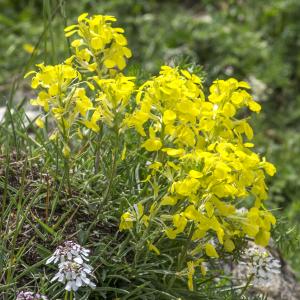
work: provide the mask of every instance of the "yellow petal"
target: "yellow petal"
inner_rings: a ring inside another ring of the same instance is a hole
[[[251,140],[253,137],[253,131],[250,125],[246,122],[244,124],[244,130],[246,135],[249,140]]]
[[[35,120],[36,125],[40,128],[44,128],[45,126],[45,124],[43,120],[39,117],[40,118],[37,118],[36,122]]]
[[[27,72],[24,76],[24,78],[26,78],[32,74],[33,74],[37,73],[34,71],[31,71]]]
[[[74,31],[70,31],[65,34],[66,37],[69,37],[76,33],[78,30],[72,30]]]
[[[153,151],[157,151],[162,148],[162,143],[160,139],[158,138],[151,138],[147,140],[142,144],[142,148],[143,147],[148,151],[152,152]]]
[[[170,196],[166,196],[162,198],[161,204],[162,206],[169,205],[171,206],[176,205],[177,201],[179,200],[175,198]]]
[[[194,206],[195,205],[190,205],[185,209],[184,214],[184,216],[188,218],[189,220],[200,221],[201,219],[201,215],[198,211]]]
[[[205,246],[205,250],[207,255],[210,257],[218,258],[219,256],[215,248],[212,244],[208,243]]]
[[[176,118],[176,113],[171,110],[166,110],[163,115],[163,122],[166,124],[172,123]]]
[[[185,153],[184,149],[178,149],[168,148],[164,148],[162,151],[166,152],[169,156],[179,156]]]
[[[255,238],[255,242],[258,246],[259,245],[263,247],[266,247],[268,245],[270,238],[270,232],[264,230],[260,230],[256,236]]]
[[[238,83],[238,87],[249,89],[251,89],[250,85],[246,82],[245,81],[241,81]]]
[[[105,67],[108,68],[112,68],[116,66],[116,62],[111,59],[105,59],[104,62]]]
[[[159,250],[156,246],[151,243],[148,243],[148,248],[149,250],[154,252],[158,255],[160,255],[160,251]]]
[[[88,13],[84,13],[82,14],[78,17],[78,22],[80,22],[84,20],[84,18],[85,20],[88,15]]]
[[[227,252],[232,252],[235,248],[235,246],[232,240],[230,239],[226,239],[224,243],[224,247]]]
[[[23,48],[27,53],[32,54],[34,52],[35,48],[34,46],[28,43],[24,43],[26,44],[23,44]]]
[[[69,25],[71,26],[67,26],[64,30],[66,32],[72,31],[73,30],[79,26],[77,25]]]
[[[91,44],[92,48],[96,50],[98,50],[102,48],[103,48],[104,44],[103,41],[101,37],[94,37],[93,39],[92,37]]]
[[[133,227],[133,223],[134,219],[129,212],[124,212],[126,213],[123,213],[121,217],[121,221],[119,226],[119,230],[121,231],[131,229]]]
[[[167,228],[165,231],[165,233],[169,239],[175,239],[177,235],[177,234],[175,230],[171,228]]]
[[[259,113],[261,109],[261,105],[258,103],[254,101],[250,101],[248,104],[248,106],[250,110],[258,113],[258,111]]]
[[[63,148],[63,154],[67,159],[70,155],[70,151],[71,151],[69,146],[65,144]]]
[[[199,179],[199,178],[203,177],[203,174],[201,172],[194,170],[190,170],[189,172],[189,176],[193,178]]]
[[[187,79],[191,79],[192,76],[191,75],[187,70],[181,70],[180,73],[181,71],[182,75],[184,75]]]
[[[268,162],[265,162],[264,164],[264,168],[267,174],[271,176],[272,176],[276,173],[276,169],[274,165]]]

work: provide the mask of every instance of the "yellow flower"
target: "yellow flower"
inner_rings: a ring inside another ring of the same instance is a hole
[[[26,43],[24,45],[23,43],[23,48],[27,53],[32,54],[34,52],[35,48],[32,44]]]
[[[128,229],[131,229],[133,226],[133,220],[134,220],[132,216],[129,212],[126,212],[122,214],[121,218],[121,222],[119,226],[120,231]]]
[[[43,122],[42,118],[38,117],[35,122],[36,124],[39,128],[44,128],[45,127],[44,120]]]
[[[272,176],[276,173],[276,169],[274,165],[268,162],[263,162],[263,167],[268,175]]]
[[[194,263],[193,261],[189,261],[187,262],[188,272],[188,287],[190,291],[193,291],[194,289],[193,281],[193,277],[195,272]]]
[[[134,83],[135,77],[127,77],[120,73],[113,78],[105,79],[94,76],[93,79],[96,83],[99,89],[96,99],[96,107],[101,113],[102,117],[102,121],[111,127],[114,127],[116,117],[120,118],[124,113],[135,88],[135,84]]]
[[[83,123],[85,126],[95,132],[99,132],[100,128],[98,122],[101,118],[101,112],[98,110],[94,110],[92,116],[90,120],[85,120]]]
[[[249,101],[248,106],[250,109],[251,110],[255,112],[260,112],[261,108],[260,104],[256,103],[258,102],[253,101]]]
[[[75,111],[80,113],[82,117],[85,117],[87,112],[90,110],[93,110],[93,104],[92,102],[86,95],[85,89],[81,88],[77,88],[74,93],[74,96],[72,96],[76,99],[75,102],[76,104]]]
[[[148,151],[157,151],[161,149],[162,147],[162,143],[160,139],[161,138],[156,137],[155,134],[154,130],[151,126],[149,129],[149,134],[150,138],[145,141],[141,146],[142,147],[143,147]]]
[[[63,154],[67,159],[70,155],[70,153],[71,151],[69,146],[65,144],[63,148]]]
[[[170,156],[180,156],[184,154],[185,153],[184,149],[177,149],[169,148],[165,148],[161,150],[165,152]]]
[[[189,176],[193,178],[199,179],[199,178],[203,177],[203,173],[200,172],[195,170],[190,170],[189,172]]]

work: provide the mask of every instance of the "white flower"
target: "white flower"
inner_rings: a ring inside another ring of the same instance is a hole
[[[91,280],[90,278],[93,277],[92,272],[92,267],[86,263],[89,259],[88,258],[90,250],[86,249],[79,245],[71,241],[66,241],[63,245],[58,247],[53,254],[47,261],[46,264],[54,263],[58,265],[59,270],[52,279],[51,282],[56,281],[60,282],[65,285],[65,289],[68,291],[77,291],[81,287],[87,286],[91,288],[95,288],[96,286]]]
[[[40,300],[40,299],[44,300],[48,300],[48,298],[47,297],[37,293],[35,294],[32,292],[26,292],[22,291],[18,293],[17,296],[16,300]]]
[[[70,290],[76,291],[81,287],[85,286],[89,286],[91,288],[95,288],[96,286],[90,279],[92,271],[92,267],[89,265],[85,263],[81,264],[74,261],[74,262],[70,261],[66,261],[59,264],[59,270],[57,274],[52,278],[51,282],[55,281],[56,280],[64,284],[65,284],[65,289],[68,291],[72,291]]]
[[[65,261],[74,261],[80,264],[81,264],[85,261],[89,261],[88,257],[90,250],[84,248],[78,244],[72,241],[66,241],[63,245],[58,247],[53,254],[46,262],[46,264],[49,264],[53,262],[54,264],[61,263]]]
[[[279,274],[281,273],[280,269],[281,265],[278,259],[274,258],[269,252],[257,246],[253,246],[248,249],[247,255],[243,257],[247,260],[244,264],[247,264],[248,274],[254,276],[253,284],[258,286],[263,285],[269,282],[274,274]]]

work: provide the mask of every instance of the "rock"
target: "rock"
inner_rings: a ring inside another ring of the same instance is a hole
[[[25,114],[21,115],[23,116],[23,120],[25,125],[28,125],[30,119],[31,122],[32,121],[37,118],[37,117],[39,114],[39,112],[35,110],[27,110],[26,109]],[[6,107],[0,107],[0,123],[4,121],[6,111]],[[15,112],[14,109],[11,109],[11,113],[13,114]]]
[[[252,278],[248,292],[249,295],[257,295],[261,294],[267,297],[268,300],[300,300],[300,286],[295,276],[289,266],[283,259],[278,251],[274,248],[265,249],[265,248],[255,245],[253,242],[249,242],[248,248],[242,258],[242,261],[237,264],[230,265],[230,271],[233,276],[233,279],[236,284],[246,285],[250,277]]]
[[[0,107],[0,123],[1,123],[4,117],[6,110],[6,108],[2,107]]]

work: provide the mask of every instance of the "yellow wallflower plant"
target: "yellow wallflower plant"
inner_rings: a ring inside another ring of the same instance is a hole
[[[26,74],[25,77],[33,75],[31,88],[41,90],[36,98],[31,100],[31,105],[37,105],[43,108],[45,115],[38,118],[36,122],[38,127],[43,128],[45,116],[52,116],[56,123],[56,128],[50,136],[50,140],[60,140],[62,152],[68,162],[70,157],[74,157],[74,140],[78,138],[83,139],[83,133],[88,129],[96,134],[100,133],[101,124],[111,127],[117,135],[120,128],[120,122],[132,94],[135,90],[134,77],[127,77],[120,72],[126,65],[126,60],[131,57],[131,51],[126,47],[127,41],[122,28],[113,27],[112,23],[116,21],[115,17],[99,15],[88,17],[87,12],[78,17],[78,23],[65,28],[65,35],[72,38],[71,49],[74,53],[62,63],[54,66],[42,64],[37,65],[38,71],[32,71]]]
[[[62,63],[54,66],[42,64],[37,65],[38,71],[29,72],[26,76],[33,75],[31,87],[40,91],[30,104],[42,107],[44,113],[36,121],[37,126],[46,131],[44,120],[46,116],[54,118],[56,126],[50,140],[60,139],[62,152],[65,157],[72,157],[76,139],[83,139],[83,132],[88,132],[90,136],[102,134],[102,128],[115,134],[111,173],[103,199],[107,197],[115,174],[120,138],[130,133],[136,136],[135,152],[147,157],[149,164],[145,167],[146,179],[137,183],[146,186],[147,198],[136,202],[121,215],[119,227],[120,231],[136,230],[145,237],[154,227],[160,234],[145,239],[145,246],[152,254],[161,255],[165,252],[160,246],[160,240],[166,240],[171,243],[182,239],[188,242],[177,271],[184,269],[188,279],[188,287],[192,291],[196,266],[205,276],[206,270],[204,260],[219,259],[224,252],[231,253],[237,248],[237,241],[246,237],[254,240],[258,245],[268,246],[271,228],[276,221],[272,213],[265,208],[264,202],[267,198],[266,176],[274,176],[276,168],[263,157],[253,151],[253,132],[248,119],[241,117],[240,110],[259,113],[262,107],[251,97],[249,83],[232,78],[214,81],[205,96],[202,79],[191,71],[169,66],[162,66],[158,75],[153,77],[139,86],[135,83],[135,77],[127,76],[122,73],[131,54],[123,28],[113,27],[116,17],[99,15],[91,16],[85,13],[78,17],[78,23],[65,28],[65,37],[70,37],[73,54]],[[126,161],[126,155],[131,148],[122,143],[121,163]]]
[[[167,193],[158,199],[154,199],[157,206],[156,210],[147,212],[147,203],[145,207],[145,215],[156,224],[160,225],[167,238],[172,239],[184,235],[193,241],[190,251],[197,257],[219,258],[218,249],[231,253],[236,248],[234,240],[246,236],[253,238],[258,245],[266,246],[269,242],[271,227],[276,221],[273,215],[264,208],[263,201],[267,198],[266,175],[274,176],[275,167],[250,149],[254,146],[249,142],[253,136],[253,131],[247,120],[238,117],[238,111],[244,107],[257,113],[261,110],[260,106],[247,91],[250,87],[246,82],[240,82],[233,78],[226,80],[216,80],[209,89],[210,93],[207,98],[203,94],[201,79],[187,70],[163,66],[159,75],[141,86],[136,97],[137,108],[123,120],[126,127],[135,129],[144,139],[141,146],[151,153],[156,151],[156,155],[152,155],[153,163],[160,163],[161,167],[159,175],[163,174],[169,185]],[[241,199],[253,198],[252,206],[244,214],[240,212]],[[169,163],[176,164],[177,169],[171,169],[171,177]],[[153,181],[157,182],[156,174],[152,172]]]

